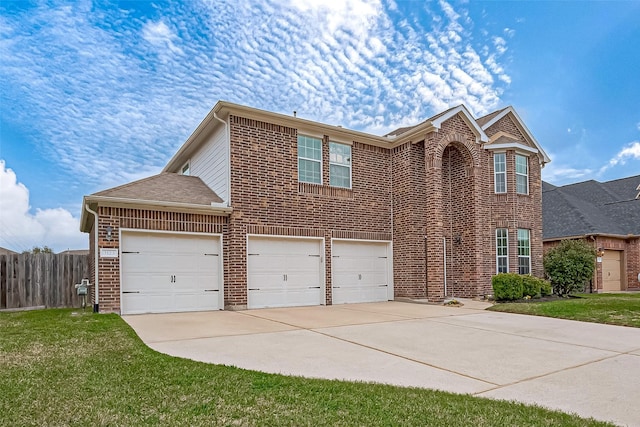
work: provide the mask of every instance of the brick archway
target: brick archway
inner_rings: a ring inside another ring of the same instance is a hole
[[[480,166],[480,158],[477,145],[466,136],[458,133],[449,133],[430,147],[425,147],[426,174],[428,193],[431,195],[426,216],[427,288],[428,299],[441,300],[448,296],[462,297],[476,295],[480,270],[479,251],[482,250],[478,231],[480,227],[477,210],[480,195],[481,175],[476,173]],[[445,280],[447,289],[445,296]]]

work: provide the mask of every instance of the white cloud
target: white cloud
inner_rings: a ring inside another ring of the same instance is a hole
[[[503,31],[506,36],[510,37],[510,38],[514,36],[516,32],[514,29],[507,27],[503,29]]]
[[[11,125],[26,131],[42,153],[58,165],[69,186],[81,181],[87,192],[126,182],[130,178],[158,172],[217,100],[221,99],[288,114],[295,109],[300,117],[382,134],[394,127],[418,123],[433,114],[463,102],[477,116],[496,108],[503,90],[511,81],[499,59],[508,42],[497,34],[489,46],[476,48],[470,30],[472,23],[464,6],[454,6],[444,1],[429,5],[431,15],[422,20],[416,15],[401,16],[397,6],[376,0],[301,0],[252,2],[252,0],[173,3],[163,8],[152,6],[144,19],[124,10],[124,6],[100,9],[100,20],[96,20],[90,7],[35,5],[28,14],[0,16],[3,40],[0,46],[0,92],[12,110]]]
[[[640,160],[640,141],[635,141],[628,144],[624,147],[605,165],[599,170],[599,174],[603,173],[609,169],[618,165],[624,165],[627,161],[631,159],[636,160]]]
[[[35,246],[49,246],[57,252],[67,249],[80,249],[88,247],[88,235],[79,232],[79,218],[74,218],[68,210],[60,208],[46,209],[36,209],[33,214],[29,205],[29,191],[25,185],[19,182],[13,170],[6,167],[4,160],[0,160],[0,212],[0,245],[19,252],[30,249]]]
[[[574,182],[591,178],[594,172],[591,168],[578,169],[567,166],[563,164],[559,164],[555,162],[548,163],[542,171],[543,179],[548,182],[558,185],[562,185],[570,182]]]

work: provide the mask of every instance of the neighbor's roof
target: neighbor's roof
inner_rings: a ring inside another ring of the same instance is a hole
[[[640,201],[637,188],[640,184],[640,175],[606,182],[591,180],[559,187],[543,182],[543,239],[549,239],[578,236],[592,234],[605,234],[625,236],[630,235],[640,235]]]
[[[174,173],[162,173],[150,177],[92,194],[89,198],[93,196],[153,201],[178,203],[197,204],[210,206],[213,203],[221,203],[224,201],[198,177],[178,174]]]

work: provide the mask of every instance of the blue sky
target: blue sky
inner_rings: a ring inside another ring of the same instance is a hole
[[[477,117],[512,104],[553,161],[543,171],[544,179],[558,185],[590,179],[607,180],[640,174],[640,2],[448,2],[440,1],[339,0],[191,1],[187,2],[101,1],[1,1],[0,6],[0,246],[20,251],[36,245],[48,245],[57,250],[88,247],[88,237],[77,230],[83,195],[157,173],[219,99],[289,114],[295,109],[301,117],[378,134],[418,122],[453,105],[464,103]]]

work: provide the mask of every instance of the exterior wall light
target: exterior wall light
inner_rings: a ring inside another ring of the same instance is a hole
[[[113,237],[112,232],[113,232],[113,228],[111,226],[107,226],[106,229],[106,239],[107,241],[111,241]]]

